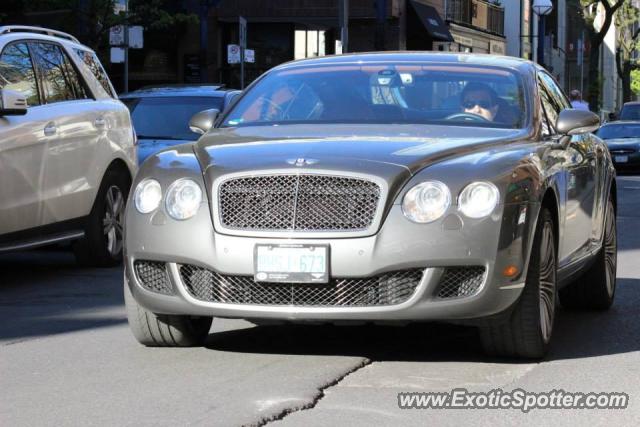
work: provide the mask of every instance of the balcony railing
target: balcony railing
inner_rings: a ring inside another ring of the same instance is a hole
[[[446,3],[447,7],[446,12],[446,19],[450,22],[472,27],[484,31],[499,35],[504,37],[504,8],[487,2],[482,0],[448,0]]]

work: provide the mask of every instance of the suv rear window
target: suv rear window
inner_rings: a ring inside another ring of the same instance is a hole
[[[118,98],[114,91],[111,85],[107,74],[101,64],[95,53],[87,51],[80,49],[74,49],[79,58],[81,59],[102,86],[107,93],[113,98]]]

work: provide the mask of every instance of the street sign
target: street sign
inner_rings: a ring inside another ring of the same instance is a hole
[[[143,49],[143,26],[133,26],[129,28],[129,47],[135,49]]]
[[[244,51],[245,55],[245,62],[251,63],[255,63],[255,51],[252,49],[247,49]]]
[[[120,47],[112,47],[110,51],[110,57],[111,63],[124,63],[125,61],[125,49]]]
[[[227,47],[227,52],[228,56],[227,61],[229,64],[233,64],[240,63],[241,61],[240,50],[240,46],[235,44],[229,44]]]
[[[580,66],[583,64],[583,56],[584,54],[583,41],[582,39],[578,39],[577,48],[577,65]]]
[[[247,22],[245,18],[241,17],[239,17],[239,44],[242,49],[246,49],[247,43]]]
[[[112,46],[119,46],[125,44],[124,29],[124,25],[117,25],[112,27],[111,27],[109,35],[109,44]]]

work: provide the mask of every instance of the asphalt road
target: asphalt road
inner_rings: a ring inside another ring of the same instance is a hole
[[[121,269],[91,270],[77,268],[70,253],[61,249],[0,256],[0,426],[78,425],[312,425],[501,425],[530,424],[640,425],[640,177],[619,178],[619,255],[617,296],[612,310],[602,313],[559,312],[551,353],[542,363],[526,363],[488,358],[482,354],[474,329],[437,325],[418,325],[402,327],[256,326],[248,322],[216,319],[205,348],[181,349],[149,349],[138,345],[128,331],[123,305]],[[398,409],[397,392],[447,391],[462,387],[475,391],[523,389],[529,391],[624,392],[631,396],[627,410],[580,410],[536,409],[526,414],[518,410],[479,409],[467,410]]]

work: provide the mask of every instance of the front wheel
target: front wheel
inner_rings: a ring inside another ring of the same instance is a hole
[[[190,347],[203,345],[205,341],[212,324],[213,317],[194,317],[190,316],[157,314],[145,309],[132,296],[128,283],[125,278],[124,289],[124,297],[127,316],[131,332],[140,344],[151,347]]]
[[[486,326],[481,327],[480,332],[482,343],[485,350],[490,355],[507,357],[542,358],[547,352],[551,338],[554,324],[556,303],[557,265],[553,219],[549,209],[543,208],[536,228],[525,285],[522,294],[515,307],[507,319],[493,320]]]

